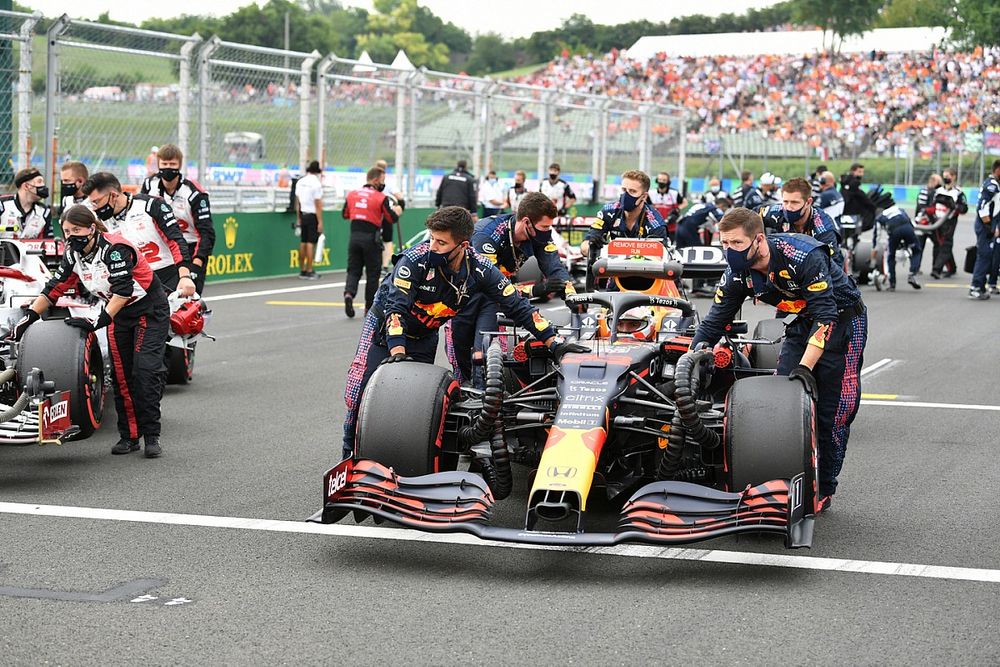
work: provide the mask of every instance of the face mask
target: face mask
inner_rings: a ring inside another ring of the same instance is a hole
[[[86,246],[87,246],[94,236],[89,235],[85,236],[74,235],[68,237],[66,240],[71,249],[78,254],[84,254]]]
[[[747,248],[741,251],[730,248],[726,248],[726,260],[733,272],[734,273],[743,273],[747,271],[756,257],[751,258],[750,254],[753,247],[753,242]]]
[[[495,177],[490,177],[492,178],[488,178],[488,182],[492,184],[496,184],[498,179]]]
[[[717,185],[713,185],[712,187],[711,185],[710,191],[714,194],[716,194],[720,192],[721,188]]]
[[[660,190],[666,190],[669,188],[670,184],[670,180],[665,180],[667,181],[658,181],[657,183]]]
[[[629,212],[633,210],[637,207],[638,197],[633,196],[625,191],[621,196],[620,200],[623,211]]]
[[[449,262],[454,252],[463,246],[460,245],[450,251],[443,253],[439,253],[431,251],[428,255],[428,262],[431,267],[438,268],[446,266]]]
[[[46,185],[35,186],[35,193],[39,198],[44,199],[48,197],[50,193],[49,194],[49,189]]]
[[[558,180],[560,174],[556,173],[550,173],[549,176],[550,181],[554,182]]]
[[[78,190],[78,185],[74,182],[62,182],[61,187],[61,192],[63,197],[73,197]]]
[[[108,201],[102,206],[94,210],[94,212],[97,218],[102,221],[106,221],[114,216],[114,208],[111,203],[111,197],[109,197]]]
[[[524,189],[524,184],[522,183],[515,183],[513,188],[517,191],[520,191]]]
[[[163,181],[171,182],[176,179],[180,176],[180,170],[176,168],[161,168],[158,172],[158,177]]]
[[[951,185],[952,181],[952,179],[950,178],[945,178],[944,177],[943,182],[945,185]]]
[[[385,187],[385,183],[381,183],[377,185],[376,184],[375,189],[381,192],[382,191],[384,191]]]
[[[784,218],[787,223],[792,224],[798,221],[803,215],[805,211],[805,205],[803,208],[797,211],[793,211],[786,209],[782,209]]]

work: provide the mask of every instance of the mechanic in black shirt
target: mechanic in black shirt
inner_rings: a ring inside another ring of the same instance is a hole
[[[358,405],[365,386],[379,364],[406,361],[433,363],[438,345],[438,329],[467,307],[471,298],[480,293],[497,302],[503,312],[549,347],[556,359],[568,352],[583,352],[589,349],[557,337],[554,328],[514,287],[489,260],[471,250],[470,241],[473,231],[472,214],[463,207],[443,207],[432,214],[426,221],[431,240],[409,248],[398,256],[393,271],[381,284],[372,307],[367,314],[355,357],[348,373],[345,392],[347,411],[344,425],[343,454],[345,458],[353,455]]]
[[[86,205],[74,205],[63,212],[61,221],[66,248],[60,264],[42,291],[12,330],[12,338],[16,340],[69,289],[81,285],[102,301],[103,306],[96,322],[77,317],[66,318],[65,323],[91,333],[107,326],[113,373],[120,440],[112,449],[112,454],[126,454],[139,449],[139,436],[145,436],[145,457],[154,458],[161,455],[160,434],[160,403],[165,377],[162,371],[164,350],[169,332],[169,308],[166,295],[156,274],[135,245],[120,234],[110,233]]]
[[[819,511],[825,510],[837,488],[837,478],[843,465],[851,425],[858,410],[860,398],[860,373],[867,336],[867,314],[858,289],[832,258],[832,249],[814,238],[800,234],[766,234],[759,214],[744,208],[736,208],[728,211],[719,225],[720,237],[729,265],[718,286],[713,307],[698,327],[691,346],[715,345],[748,297],[775,306],[781,311],[799,315],[786,328],[786,335],[779,357],[777,373],[801,381],[816,404],[816,434],[818,443]]]
[[[461,206],[475,215],[477,211],[477,193],[475,177],[467,171],[467,161],[459,160],[455,170],[443,177],[435,198],[435,206],[439,208],[450,206]]]
[[[859,215],[863,221],[863,229],[869,229],[875,218],[875,206],[861,187],[865,169],[861,163],[852,163],[849,172],[841,176],[841,194],[844,200],[843,215]]]

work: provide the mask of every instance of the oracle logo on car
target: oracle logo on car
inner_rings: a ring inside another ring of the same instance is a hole
[[[575,477],[577,473],[577,468],[573,467],[550,466],[546,472],[547,476],[553,478],[558,478],[562,477],[567,479]]]

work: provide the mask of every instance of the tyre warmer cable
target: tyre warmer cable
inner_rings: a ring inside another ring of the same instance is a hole
[[[503,353],[497,341],[488,347],[485,374],[485,388],[482,399],[483,407],[470,426],[464,427],[459,434],[460,440],[464,446],[469,446],[489,439],[492,457],[492,461],[483,463],[483,476],[492,490],[495,499],[502,500],[510,495],[513,485],[510,455],[506,445],[506,438],[501,415],[504,389],[503,374]]]
[[[658,479],[673,479],[677,473],[681,463],[684,443],[688,436],[705,449],[713,449],[719,445],[721,440],[718,434],[705,426],[698,412],[696,400],[701,385],[700,362],[705,361],[711,365],[714,361],[714,353],[710,349],[684,353],[678,361],[675,368],[675,387],[674,396],[676,404],[676,410],[672,421],[666,449],[657,472]]]

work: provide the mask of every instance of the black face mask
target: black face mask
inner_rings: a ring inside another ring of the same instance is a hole
[[[78,186],[76,182],[65,182],[65,181],[61,183],[61,193],[63,197],[74,197],[78,190]]]
[[[84,236],[73,235],[68,237],[66,240],[67,243],[73,251],[79,254],[84,254],[86,246],[89,244],[93,237],[92,235]]]
[[[943,181],[944,185],[951,185],[953,181],[952,180],[951,178],[943,178]]]
[[[35,186],[35,193],[40,199],[44,199],[48,197],[50,193],[49,188],[45,185]]]
[[[94,210],[94,212],[97,218],[102,221],[106,221],[112,218],[115,215],[114,208],[111,203],[111,198],[109,197],[108,201],[102,206]]]
[[[554,182],[558,180],[559,178],[559,174],[557,173],[549,173],[549,177],[550,181]]]
[[[180,170],[176,168],[160,168],[157,174],[161,181],[170,182],[178,178],[181,174]]]
[[[517,191],[520,191],[524,189],[524,184],[522,183],[515,183],[513,188]]]
[[[382,191],[384,191],[385,187],[385,183],[381,183],[377,185],[376,184],[375,189],[381,192]]]
[[[669,189],[670,184],[670,180],[666,180],[668,181],[657,181],[658,188],[665,191],[665,190]]]

